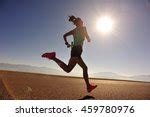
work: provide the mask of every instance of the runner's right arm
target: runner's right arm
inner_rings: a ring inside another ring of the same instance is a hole
[[[63,35],[64,40],[66,45],[68,46],[66,47],[70,47],[70,45],[67,41],[67,36],[73,35],[74,30],[72,30],[68,32]]]

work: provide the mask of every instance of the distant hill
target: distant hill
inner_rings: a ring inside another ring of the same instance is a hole
[[[64,72],[63,70],[58,70],[50,68],[44,67],[39,67],[27,65],[13,64],[4,63],[0,63],[0,70],[4,70],[17,71],[26,72],[37,73],[50,74],[59,75],[74,76],[79,76],[78,74],[74,73],[69,73],[69,74]],[[141,81],[150,82],[150,75],[141,75],[129,76],[131,77],[121,75],[111,72],[99,72],[97,73],[89,74],[90,77],[97,78],[113,79],[122,80],[126,80]],[[82,75],[83,74],[79,75],[82,76]]]
[[[39,67],[27,65],[13,64],[4,63],[0,63],[0,70],[4,70],[17,71],[26,72],[37,73],[52,74],[63,75],[65,74],[61,71],[55,69],[44,67]]]
[[[150,75],[137,75],[129,77],[130,79],[134,79],[138,81],[141,81],[150,82]]]
[[[150,75],[141,75],[127,76],[120,75],[112,72],[97,72],[99,73],[94,73],[90,75],[91,77],[100,78],[114,79],[121,80],[128,80],[139,81],[150,82]]]
[[[121,77],[123,77],[118,74],[110,72],[99,72],[97,73],[90,74],[92,75],[90,76],[97,77],[110,78]]]

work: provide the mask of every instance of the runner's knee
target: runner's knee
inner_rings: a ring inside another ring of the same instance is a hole
[[[66,69],[66,72],[69,73],[71,72],[71,69]]]
[[[68,67],[66,68],[66,72],[69,73],[71,72],[75,65],[76,64],[72,64],[68,65]]]
[[[87,65],[86,67],[85,65],[83,68],[83,71],[87,71],[88,69]]]

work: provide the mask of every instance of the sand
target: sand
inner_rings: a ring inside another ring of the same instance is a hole
[[[13,99],[11,95],[10,95],[5,87],[2,79],[0,77],[0,100],[9,100]]]
[[[7,71],[0,71],[0,91],[2,99],[20,99],[27,100],[25,99],[50,100],[74,100],[90,98],[90,99],[103,100],[149,100],[150,98],[150,83],[140,82],[126,81],[108,80],[100,79],[98,80],[94,79],[90,79],[90,83],[91,82],[98,85],[98,87],[93,91],[90,94],[86,92],[86,89],[85,84],[83,78],[68,77],[62,76],[52,75],[48,75],[32,73],[15,72]]]

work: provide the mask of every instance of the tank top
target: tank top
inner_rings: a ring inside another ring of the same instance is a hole
[[[74,41],[73,46],[83,46],[83,44],[85,37],[84,33],[85,27],[79,27],[81,28],[76,28],[74,31],[73,38],[74,36]]]

